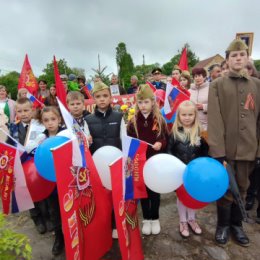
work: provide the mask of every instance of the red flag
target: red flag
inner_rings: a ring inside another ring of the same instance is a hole
[[[26,88],[29,92],[35,96],[37,94],[38,88],[38,84],[36,79],[33,73],[31,66],[29,62],[28,55],[26,54],[24,62],[20,76],[18,84],[18,89],[22,88]]]
[[[127,203],[124,199],[123,184],[122,157],[118,160],[110,165],[111,180],[112,186],[112,193],[114,209],[117,229],[118,233],[120,250],[121,252],[122,260],[143,260],[144,258],[140,233],[138,222],[137,208],[137,204],[136,200],[128,200]]]
[[[188,63],[187,52],[187,48],[185,47],[182,52],[179,62],[178,66],[179,66],[181,70],[185,70],[188,71]]]
[[[53,153],[56,174],[61,216],[66,249],[66,259],[93,260],[100,259],[110,248],[112,244],[111,216],[112,208],[111,192],[107,191],[102,185],[91,156],[89,150],[86,151],[86,163],[87,167],[82,167],[72,166],[73,158],[73,142],[69,142],[54,150]]]
[[[67,108],[66,99],[66,92],[63,84],[60,78],[58,67],[55,56],[54,57],[54,63],[53,61],[54,67],[54,73],[56,88],[57,96],[66,108]]]
[[[5,214],[9,214],[11,194],[14,189],[14,166],[16,154],[16,148],[1,143],[0,156],[0,188],[2,201],[3,209],[3,213]]]

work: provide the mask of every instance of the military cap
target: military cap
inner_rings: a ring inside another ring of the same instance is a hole
[[[236,39],[232,41],[228,47],[226,51],[226,52],[237,51],[248,50],[248,47],[244,41],[240,39]]]
[[[159,68],[154,68],[152,71],[153,76],[155,74],[162,73],[162,70]]]
[[[141,99],[148,99],[146,98],[154,99],[155,97],[153,92],[151,88],[148,84],[141,84],[138,89],[137,93],[136,94],[136,98],[140,100]]]
[[[107,85],[102,82],[96,82],[94,85],[93,89],[92,90],[92,94],[93,94],[99,91],[106,89],[110,90],[110,89]]]

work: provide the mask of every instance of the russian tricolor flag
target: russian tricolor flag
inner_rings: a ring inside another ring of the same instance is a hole
[[[123,151],[123,171],[125,174],[125,200],[133,199],[146,198],[147,196],[146,188],[144,183],[143,174],[143,168],[146,161],[146,157],[147,143],[138,139],[133,138],[125,135],[122,139]]]
[[[27,90],[27,98],[32,102],[34,107],[42,107],[45,105],[41,102],[34,96],[29,92]]]
[[[175,121],[176,113],[179,104],[186,100],[190,100],[189,96],[178,88],[169,83],[167,83],[166,90],[165,100],[164,104],[163,115],[166,119],[171,121],[171,123]]]

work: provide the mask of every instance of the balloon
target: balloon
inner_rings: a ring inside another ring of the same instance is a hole
[[[33,202],[37,202],[42,200],[46,198],[51,194],[54,189],[56,185],[54,182],[51,182],[46,180],[39,175],[36,169],[33,158],[31,159],[26,161],[22,164],[28,189],[32,198]]]
[[[143,169],[144,177],[144,181],[147,187],[155,192],[160,193],[167,193],[171,192],[175,190],[182,185],[183,181],[183,174],[185,170],[186,165],[177,158],[171,155],[167,154],[157,154],[148,159],[145,164]]]
[[[114,162],[114,161],[120,157],[122,157],[122,151],[115,147],[111,146],[104,146],[95,151],[92,157],[93,159],[99,175],[101,179],[103,186],[110,190],[112,189],[111,182],[110,170],[109,165]]]
[[[181,185],[176,191],[176,193],[180,201],[187,207],[193,209],[199,209],[204,207],[208,205],[208,203],[201,202],[192,198],[187,192],[184,187],[184,185]]]
[[[41,176],[47,180],[55,182],[56,180],[54,164],[52,153],[50,149],[57,147],[69,140],[69,138],[61,136],[55,136],[46,139],[38,146],[36,150],[34,159],[36,168],[38,172]]]
[[[161,112],[167,124],[174,122],[176,115],[177,114],[173,114],[171,118],[169,120],[166,116],[164,111],[164,107],[163,109],[162,107]]]
[[[184,187],[191,197],[199,201],[208,203],[217,200],[223,196],[228,188],[229,180],[227,172],[223,165],[216,160],[208,157],[202,157],[191,161],[187,166],[183,178],[184,183]]]

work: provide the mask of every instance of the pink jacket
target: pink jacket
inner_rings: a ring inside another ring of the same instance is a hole
[[[196,86],[195,84],[191,84],[191,88],[189,89],[190,95],[191,93],[190,100],[192,101],[196,104],[202,104],[203,106],[203,110],[198,110],[199,118],[200,123],[202,127],[202,129],[206,131],[207,129],[208,122],[207,117],[208,99],[209,86],[209,82],[205,81],[201,86]]]

